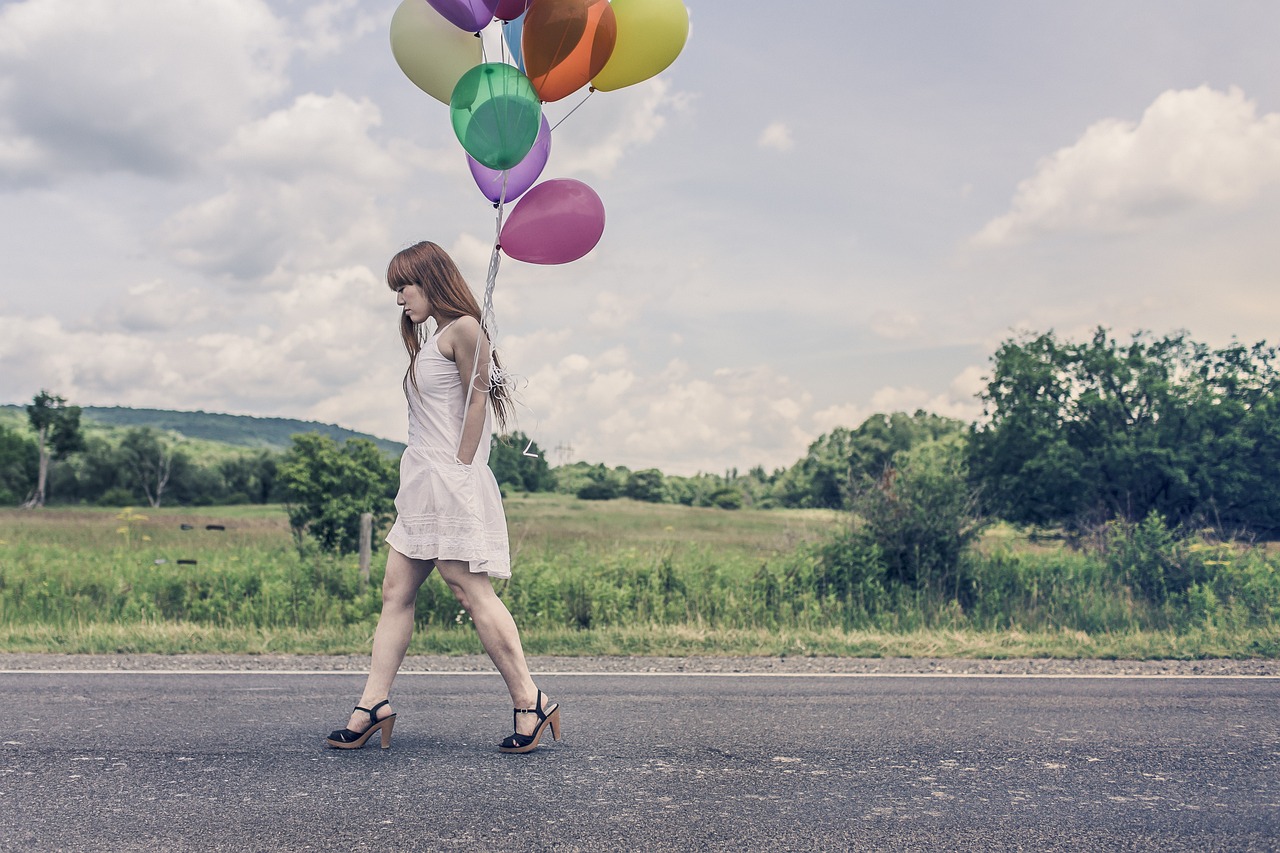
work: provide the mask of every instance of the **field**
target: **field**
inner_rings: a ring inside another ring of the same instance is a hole
[[[992,532],[971,559],[981,596],[963,610],[943,597],[872,585],[835,587],[830,544],[849,523],[838,513],[809,510],[730,511],[625,501],[589,502],[554,494],[516,495],[507,500],[515,578],[500,585],[531,654],[677,655],[702,654],[1013,657],[1186,658],[1280,656],[1280,592],[1276,557],[1261,550],[1208,545],[1191,555],[1215,574],[1180,597],[1157,604],[1138,601],[1100,559],[1056,544],[1030,544],[1005,527]],[[377,553],[371,585],[361,583],[355,557],[339,558],[297,547],[280,507],[222,507],[215,509],[110,510],[90,508],[0,511],[0,651],[367,654],[379,606]],[[412,653],[480,653],[474,631],[440,580],[432,578],[420,595]]]

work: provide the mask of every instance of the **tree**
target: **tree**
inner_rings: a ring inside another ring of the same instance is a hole
[[[877,481],[884,473],[894,455],[925,443],[964,432],[966,425],[960,421],[918,410],[910,415],[903,412],[872,415],[854,430],[841,427],[821,436],[810,445],[805,457],[775,480],[773,495],[783,506],[834,508],[848,508],[852,493]]]
[[[1215,351],[1180,334],[1156,338],[1140,332],[1123,345],[1100,327],[1086,343],[1061,342],[1051,332],[1005,342],[993,357],[993,376],[982,395],[986,420],[972,429],[969,465],[993,512],[1015,523],[1064,526],[1073,531],[1092,527],[1113,518],[1136,522],[1155,512],[1180,524],[1203,520],[1265,532],[1280,528],[1280,488],[1275,483],[1275,464],[1280,461],[1280,431],[1275,422],[1280,382],[1275,349],[1262,343],[1249,347],[1235,344]]]
[[[255,452],[242,454],[220,461],[217,467],[226,489],[229,501],[236,502],[268,503],[271,499],[276,487],[278,462],[277,455],[268,450],[260,450]]]
[[[662,472],[657,469],[646,469],[639,471],[631,472],[628,476],[623,488],[623,493],[626,497],[639,501],[659,503],[665,499],[664,478]]]
[[[588,471],[586,482],[578,488],[575,494],[579,498],[585,500],[609,500],[617,498],[622,489],[619,476],[608,469],[602,463],[593,467]]]
[[[555,481],[541,448],[521,431],[505,436],[491,436],[489,465],[499,484],[523,491],[531,492],[550,491],[555,488]]]
[[[285,495],[290,524],[299,542],[305,532],[326,550],[351,554],[359,548],[359,518],[363,512],[373,513],[375,525],[386,524],[394,511],[394,499],[398,486],[398,469],[395,461],[385,456],[371,440],[350,438],[340,447],[332,438],[315,433],[294,435],[293,443],[278,468],[279,480]]]
[[[69,406],[63,397],[41,390],[27,408],[28,418],[36,437],[38,456],[38,470],[35,490],[24,504],[25,508],[44,507],[49,468],[52,461],[59,460],[83,448],[83,437],[80,427],[81,409],[77,406]]]
[[[127,429],[121,441],[119,450],[121,461],[129,473],[129,478],[141,491],[152,508],[159,508],[173,472],[175,452],[172,443],[149,427]]]
[[[0,424],[0,503],[11,505],[18,503],[31,493],[36,480],[39,462],[39,453],[35,442],[20,433]]]

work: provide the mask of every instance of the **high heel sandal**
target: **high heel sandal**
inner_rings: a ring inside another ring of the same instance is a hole
[[[526,735],[516,731],[502,741],[499,748],[502,753],[528,753],[538,746],[543,730],[550,725],[553,740],[560,741],[561,733],[558,703],[553,703],[549,711],[543,708],[544,695],[539,688],[536,708],[526,709],[513,709],[513,729],[515,729],[519,713],[537,714],[539,721],[532,734]]]
[[[381,749],[389,749],[396,713],[379,720],[375,713],[382,707],[389,704],[389,700],[383,700],[370,709],[358,706],[353,710],[368,713],[371,726],[362,732],[356,732],[346,728],[332,732],[326,740],[329,747],[339,749],[361,749],[375,732],[381,731]]]

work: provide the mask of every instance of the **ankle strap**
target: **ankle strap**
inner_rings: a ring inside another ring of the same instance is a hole
[[[514,713],[535,713],[542,717],[543,699],[543,695],[540,689],[537,692],[536,707],[527,709],[515,708],[513,709]]]
[[[376,713],[380,708],[389,704],[389,699],[385,699],[374,705],[372,709],[365,708],[361,706],[356,706],[355,710],[365,712],[370,716],[371,722],[377,722]]]

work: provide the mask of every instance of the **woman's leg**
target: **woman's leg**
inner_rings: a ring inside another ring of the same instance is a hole
[[[414,614],[417,592],[434,567],[432,561],[410,558],[391,548],[389,552],[382,590],[383,603],[380,618],[374,634],[370,671],[359,703],[360,707],[369,708],[388,697],[391,686],[406,653],[414,625]],[[353,731],[362,731],[370,726],[367,714],[353,713],[348,727]],[[380,719],[392,713],[391,706],[386,706],[377,713]]]
[[[436,562],[436,568],[474,622],[483,647],[501,674],[509,690],[514,708],[532,708],[537,704],[538,690],[529,673],[515,622],[505,605],[495,592],[488,576],[482,573],[472,573],[466,562],[441,560]],[[531,733],[539,720],[534,714],[521,714],[517,721],[519,730],[525,734]]]

